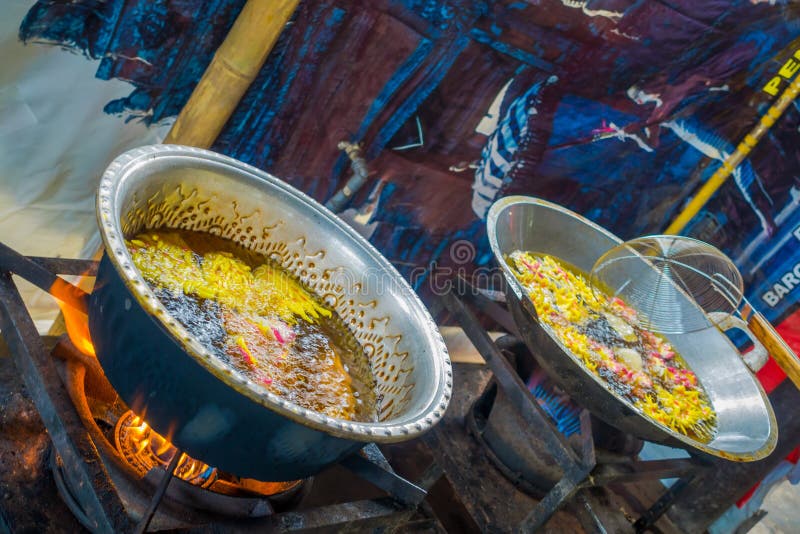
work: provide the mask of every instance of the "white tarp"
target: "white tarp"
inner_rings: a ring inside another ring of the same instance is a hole
[[[94,198],[96,185],[106,165],[117,155],[133,147],[158,142],[163,138],[165,128],[148,128],[137,122],[124,123],[123,119],[103,114],[103,106],[109,101],[129,94],[132,86],[119,80],[103,81],[94,77],[98,62],[56,47],[38,44],[22,45],[17,36],[19,25],[33,1],[5,0],[0,21],[0,241],[27,255],[74,257],[90,257],[99,244],[94,213]],[[26,284],[20,284],[35,320],[42,328],[58,309],[50,297]]]

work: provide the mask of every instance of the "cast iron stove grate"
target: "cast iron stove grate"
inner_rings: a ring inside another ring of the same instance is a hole
[[[147,508],[132,518],[122,501],[131,501],[130,487],[109,473],[115,468],[92,438],[81,416],[84,400],[74,398],[76,388],[66,388],[76,365],[89,369],[93,366],[81,353],[65,335],[55,340],[40,336],[11,275],[21,276],[45,291],[56,292],[66,304],[85,309],[85,294],[70,290],[66,295],[63,289],[72,287],[57,275],[92,276],[97,273],[97,263],[92,261],[22,256],[0,242],[0,327],[17,369],[53,444],[51,458],[55,479],[63,498],[83,524],[92,532],[127,532],[144,530],[161,504],[181,455],[177,451],[150,496]],[[385,496],[340,502],[332,495],[329,503],[315,501],[313,507],[276,512],[268,499],[261,499],[263,518],[247,520],[224,518],[194,525],[193,531],[228,529],[289,532],[299,530],[335,528],[347,525],[356,525],[367,528],[390,528],[415,522],[436,529],[435,523],[419,510],[429,488],[437,478],[435,474],[422,477],[420,486],[398,476],[376,445],[370,444],[333,468],[339,478],[335,483],[371,485],[381,489]],[[90,372],[80,377],[80,386]],[[175,507],[171,501],[166,508]]]
[[[707,461],[698,457],[664,460],[637,460],[637,449],[623,448],[625,454],[611,454],[596,448],[592,419],[586,410],[571,413],[569,404],[559,412],[559,402],[541,396],[551,394],[526,385],[512,361],[514,351],[526,350],[518,334],[517,327],[507,310],[462,279],[457,279],[439,299],[437,312],[447,312],[459,325],[488,365],[493,378],[481,385],[479,395],[461,400],[470,404],[463,414],[464,424],[481,445],[492,466],[502,472],[520,492],[536,496],[538,502],[507,494],[504,499],[528,506],[521,516],[517,514],[502,527],[522,532],[540,531],[560,508],[568,507],[586,532],[615,531],[618,525],[605,525],[597,512],[610,506],[598,501],[598,488],[610,486],[623,493],[622,484],[677,478],[677,482],[655,499],[654,503],[637,519],[631,518],[633,530],[640,532],[650,529],[669,508],[679,494],[699,472],[707,468]],[[534,464],[549,463],[559,469],[560,476],[550,488],[532,487],[517,469],[508,466],[505,458],[499,458],[485,441],[482,419],[490,402],[501,392],[507,406],[519,416],[520,424],[516,430],[521,439],[539,444],[544,457],[532,458]],[[491,530],[495,526],[485,520],[500,505],[491,490],[473,491],[474,487],[481,487],[487,472],[474,462],[471,469],[461,461],[465,448],[456,440],[445,438],[443,425],[439,425],[426,438],[437,462],[453,485],[465,508],[481,530]],[[510,334],[493,341],[485,327],[486,319]],[[576,426],[580,429],[570,444],[563,432]],[[614,430],[625,441],[633,439]],[[627,531],[632,525],[624,519]],[[451,404],[458,404],[456,397]],[[477,313],[484,317],[483,323]]]

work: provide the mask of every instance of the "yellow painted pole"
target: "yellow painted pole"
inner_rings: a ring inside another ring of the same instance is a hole
[[[732,154],[728,157],[667,229],[666,234],[679,234],[725,182],[731,174],[757,144],[762,137],[782,115],[788,106],[793,102],[800,92],[800,76],[797,76],[784,91],[776,102],[768,110],[756,126],[743,140]],[[791,349],[763,316],[753,309],[747,321],[749,328],[764,346],[776,362],[787,375],[796,387],[800,388],[800,361]]]
[[[225,39],[218,49],[198,84],[163,142],[207,148],[212,145],[263,65],[284,27],[297,7],[299,0],[248,0]]]
[[[797,76],[787,87],[776,102],[768,110],[756,126],[742,141],[728,157],[683,210],[667,228],[664,234],[679,234],[699,211],[704,207],[713,195],[725,182],[736,168],[757,144],[763,136],[781,116],[786,109],[800,93],[800,76]]]

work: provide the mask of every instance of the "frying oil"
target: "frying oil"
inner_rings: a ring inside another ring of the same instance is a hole
[[[181,230],[156,230],[142,233],[126,242],[135,264],[157,296],[173,316],[220,360],[264,389],[301,406],[336,418],[361,421],[375,421],[377,412],[375,382],[364,350],[340,318],[312,292],[268,259],[232,241],[205,233]]]

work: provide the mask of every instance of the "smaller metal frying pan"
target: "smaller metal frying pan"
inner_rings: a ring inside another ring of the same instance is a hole
[[[722,331],[713,326],[699,331],[666,336],[695,373],[704,388],[717,415],[717,432],[707,444],[674,431],[643,414],[627,400],[610,389],[603,380],[584,367],[579,358],[563,345],[549,327],[539,322],[533,304],[507,264],[506,257],[516,250],[549,254],[562,259],[588,273],[601,255],[623,241],[608,231],[575,213],[555,204],[531,197],[511,196],[497,201],[490,210],[487,220],[487,232],[494,255],[508,282],[508,303],[522,337],[540,364],[574,400],[611,425],[640,438],[736,461],[754,461],[771,454],[777,440],[777,423],[766,394],[736,348]]]

